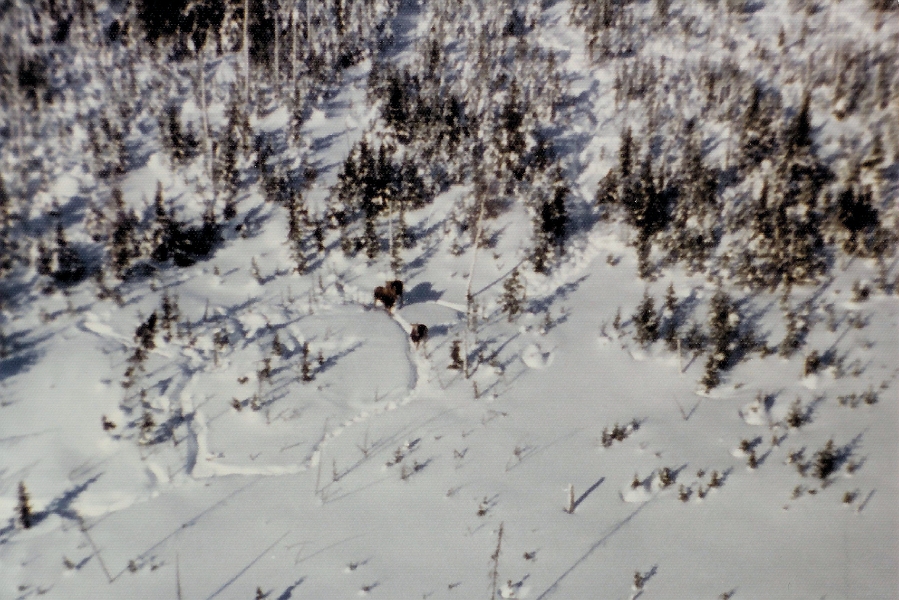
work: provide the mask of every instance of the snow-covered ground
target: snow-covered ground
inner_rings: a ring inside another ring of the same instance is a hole
[[[460,184],[405,218],[422,236],[404,255],[405,302],[392,313],[372,304],[372,289],[394,276],[387,256],[347,258],[335,247],[305,276],[292,271],[285,209],[265,201],[254,185],[241,192],[240,211],[257,223],[246,236],[230,231],[211,257],[187,268],[169,268],[121,288],[123,303],[98,299],[90,281],[47,295],[40,292],[32,269],[15,303],[4,306],[3,330],[16,347],[0,366],[0,598],[257,598],[432,598],[476,599],[497,596],[535,600],[604,598],[899,599],[899,300],[877,289],[863,302],[852,301],[852,284],[877,277],[874,259],[842,260],[823,284],[793,288],[792,305],[812,300],[806,346],[789,358],[755,355],[726,372],[722,384],[707,393],[701,384],[704,356],[667,351],[662,340],[644,350],[634,339],[630,316],[647,289],[660,304],[670,283],[691,319],[701,323],[718,284],[674,267],[649,284],[637,277],[637,259],[623,225],[603,221],[577,233],[549,275],[534,274],[525,261],[532,228],[518,206],[490,225],[499,232],[496,247],[454,256],[447,222],[468,188]],[[576,203],[590,203],[598,181],[614,163],[621,121],[612,105],[611,70],[592,67],[581,51],[584,32],[568,24],[568,2],[557,2],[540,14],[541,40],[556,49],[573,98],[568,134]],[[303,126],[302,160],[320,169],[306,199],[323,205],[349,150],[378,117],[364,95],[369,59],[345,71],[334,95],[320,99]],[[143,165],[127,174],[120,189],[133,207],[152,196],[157,182],[185,213],[201,214],[191,197],[201,168],[173,170],[155,146]],[[136,328],[160,308],[163,294],[176,298],[186,332],[160,334],[133,386],[121,387]],[[747,292],[723,282],[772,347],[784,337],[779,293]],[[56,182],[35,197],[35,216],[53,200],[83,195],[90,176],[61,158]],[[512,323],[498,310],[503,281],[519,265],[527,290],[527,311]],[[452,342],[465,340],[484,355],[469,377],[449,367]],[[822,479],[796,465],[812,461],[831,439],[836,450],[835,470]],[[812,348],[839,358],[841,363],[804,378],[803,361]],[[290,116],[281,109],[253,119],[256,131],[283,131]],[[399,48],[420,31],[407,22],[425,14],[418,6],[395,21]],[[18,525],[19,481],[26,484],[34,517],[28,530]],[[476,333],[466,333],[466,292],[472,265],[471,289],[480,313]],[[755,28],[789,10],[771,2],[751,17]],[[429,326],[430,338],[417,349],[407,335],[415,322]],[[789,426],[791,407],[797,398],[806,417],[799,427]],[[618,426],[624,439],[602,443],[604,433]],[[224,120],[221,102],[210,111],[215,128]],[[308,348],[309,381],[303,381],[303,347]],[[897,274],[895,256],[888,264],[893,281]],[[870,389],[877,402],[858,400]],[[224,62],[216,77],[229,78]],[[611,326],[620,309],[622,327]]]

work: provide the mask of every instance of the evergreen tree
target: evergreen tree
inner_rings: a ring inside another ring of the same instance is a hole
[[[836,220],[849,234],[843,245],[843,249],[849,254],[864,253],[865,248],[864,241],[864,232],[872,233],[880,227],[880,220],[878,210],[873,206],[871,189],[867,187],[862,191],[851,185],[837,194]]]
[[[534,249],[531,258],[535,271],[543,273],[548,269],[549,263],[554,257],[563,255],[568,217],[565,201],[569,191],[562,178],[561,173],[557,173],[555,183],[550,195],[539,204],[539,210],[535,220]]]
[[[307,382],[312,381],[311,366],[309,360],[309,342],[304,341],[302,346],[301,369],[301,378],[303,382]]]
[[[147,239],[149,247],[147,254],[154,260],[161,262],[168,260],[169,256],[168,240],[170,239],[173,229],[173,216],[166,212],[163,194],[162,183],[158,180],[154,199],[153,212],[154,220],[150,228]]]
[[[525,111],[517,81],[513,80],[509,87],[507,98],[500,113],[495,134],[495,141],[500,157],[500,164],[503,171],[510,174],[517,180],[521,180],[524,174],[524,167],[523,160],[526,147],[524,123],[525,119]]]
[[[614,169],[610,169],[604,177],[598,183],[596,195],[596,205],[601,206],[610,207],[614,205],[618,202],[618,194],[619,182],[617,173]]]
[[[530,258],[535,272],[540,273],[546,273],[548,269],[548,264],[550,257],[550,247],[542,231],[539,227],[535,234],[535,244]]]
[[[672,282],[667,289],[665,300],[665,314],[666,318],[664,324],[664,338],[668,349],[672,351],[677,350],[677,343],[679,335],[679,311],[678,300]]]
[[[503,293],[500,299],[501,311],[507,314],[509,322],[513,322],[517,316],[522,312],[522,303],[526,297],[524,284],[521,280],[519,272],[516,267],[503,283]]]
[[[399,141],[408,141],[410,133],[408,129],[410,123],[406,87],[399,73],[394,71],[387,75],[387,85],[386,100],[382,109],[382,116],[389,127],[396,131]]]
[[[216,166],[214,170],[214,185],[222,181],[223,187],[225,204],[222,216],[227,220],[233,220],[237,214],[236,196],[239,184],[239,171],[237,166],[239,142],[232,129],[228,128],[225,133],[225,137],[221,145],[222,149],[219,155],[217,143],[213,149],[216,156]]]
[[[139,428],[141,433],[141,443],[148,444],[152,441],[151,437],[153,430],[156,426],[155,420],[151,412],[147,409],[145,409],[142,416],[139,424]]]
[[[785,154],[788,158],[792,158],[798,153],[808,152],[812,146],[811,131],[811,116],[810,107],[811,97],[810,92],[806,91],[804,95],[798,112],[788,124],[783,134]]]
[[[566,207],[566,200],[570,191],[565,183],[561,173],[557,173],[551,201],[542,208],[541,214],[544,231],[549,237],[558,250],[559,254],[564,254],[564,245],[566,237],[566,231],[569,219]]]
[[[873,134],[872,144],[867,156],[861,164],[862,167],[868,169],[875,169],[881,165],[885,159],[885,151],[882,136],[879,130]]]
[[[177,323],[180,316],[180,311],[176,298],[169,295],[168,290],[164,291],[161,307],[162,312],[161,321],[161,327],[166,333],[166,341],[171,340],[172,330],[172,325]]]
[[[308,220],[308,214],[301,194],[297,192],[288,193],[288,242],[290,245],[293,258],[296,264],[296,272],[303,275],[306,271],[308,266],[308,260],[304,248],[304,233]]]
[[[57,225],[56,248],[55,252],[56,258],[56,269],[53,273],[54,278],[58,283],[69,284],[76,283],[82,280],[86,273],[86,268],[84,262],[74,248],[70,246],[66,238],[64,230],[60,222]]]
[[[249,41],[249,55],[254,64],[269,69],[273,68],[274,50],[273,44],[274,38],[275,20],[273,16],[273,11],[267,10],[266,0],[248,0],[249,14],[248,31]]]
[[[643,298],[632,317],[635,327],[635,340],[644,347],[647,347],[658,339],[660,323],[660,319],[654,305],[654,299],[648,293],[648,289],[644,293]]]
[[[451,348],[451,362],[447,369],[456,370],[462,370],[464,366],[464,362],[461,353],[461,344],[460,340],[453,340]]]
[[[667,197],[659,192],[653,172],[650,153],[647,153],[640,166],[640,171],[634,184],[633,193],[625,204],[628,217],[628,222],[638,230],[643,238],[648,239],[665,228],[668,218]]]
[[[772,120],[774,111],[778,109],[774,95],[767,96],[759,83],[755,83],[752,90],[750,102],[740,124],[740,155],[738,159],[741,169],[745,170],[756,166],[772,154],[776,146],[776,137],[772,128]]]
[[[17,510],[19,522],[24,529],[28,529],[32,526],[33,520],[33,514],[27,489],[23,481],[20,481],[18,488],[18,501]]]
[[[712,346],[712,352],[710,358],[714,360],[714,366],[716,370],[726,369],[737,346],[737,338],[740,322],[740,316],[734,303],[728,294],[720,290],[715,293],[711,300],[709,308],[709,335]]]
[[[619,149],[619,162],[618,171],[619,179],[623,182],[627,180],[630,176],[632,171],[633,156],[638,151],[635,147],[631,128],[627,125],[621,135],[621,141]]]
[[[410,156],[406,156],[399,166],[397,175],[398,185],[397,196],[412,209],[418,209],[423,207],[430,201],[427,186],[419,173],[418,168]]]
[[[370,200],[363,200],[364,222],[363,244],[366,249],[366,256],[371,260],[375,259],[380,252],[380,239],[377,233],[377,210],[374,205]]]
[[[153,311],[144,323],[137,327],[134,338],[140,347],[147,351],[153,350],[156,346],[155,341],[155,337],[157,332],[158,316],[156,311]]]
[[[52,274],[53,270],[53,255],[43,240],[39,240],[37,248],[36,272],[40,275],[48,276]]]
[[[178,106],[168,106],[164,112],[164,116],[160,120],[159,124],[162,148],[168,153],[173,165],[183,164],[187,156],[187,151],[184,137],[181,130],[181,125]]]
[[[719,385],[721,381],[718,364],[719,362],[713,355],[709,355],[706,362],[704,374],[701,382],[707,393]]]
[[[18,249],[18,245],[12,232],[12,201],[6,189],[2,174],[0,174],[0,279],[12,270],[14,263],[14,257]]]
[[[651,281],[654,277],[654,265],[651,259],[652,244],[651,240],[643,231],[639,231],[635,242],[637,254],[638,268],[638,276],[642,279]]]
[[[404,202],[401,201],[396,203],[400,206],[396,222],[391,222],[392,232],[392,238],[390,241],[390,258],[391,268],[395,274],[401,271],[403,263],[401,253],[406,244],[407,230],[405,220]],[[394,216],[391,213],[391,221]]]
[[[773,196],[778,202],[767,199],[767,209],[759,205],[760,229],[755,232],[756,254],[761,263],[768,282],[773,288],[781,284],[810,283],[815,281],[827,270],[827,262],[823,254],[824,240],[821,228],[823,217],[818,201],[818,196],[825,182],[830,179],[829,171],[817,162],[811,154],[797,155],[785,157],[777,170]]]
[[[162,38],[167,38],[175,35],[178,30],[179,21],[188,4],[188,0],[136,0],[135,4],[137,19],[145,34],[147,41],[154,44]]]
[[[111,266],[117,278],[123,278],[132,261],[140,255],[137,231],[139,221],[133,210],[126,210],[122,194],[118,188],[113,188],[111,196],[111,200],[115,216],[113,220],[108,252]]]
[[[279,336],[277,332],[275,332],[272,343],[271,352],[273,356],[281,358],[284,355],[285,349],[283,345],[280,340]]]
[[[705,165],[702,155],[701,139],[692,121],[687,124],[687,139],[677,181],[677,193],[671,213],[671,225],[670,234],[665,241],[666,249],[674,260],[687,262],[693,270],[702,270],[718,242],[718,235],[716,228],[720,207],[716,194],[717,178],[714,172]]]

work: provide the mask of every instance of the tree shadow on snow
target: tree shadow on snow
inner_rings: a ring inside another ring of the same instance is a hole
[[[528,310],[533,313],[537,314],[542,313],[550,309],[553,304],[558,300],[562,300],[567,299],[568,295],[578,289],[581,283],[589,277],[589,274],[586,274],[574,281],[560,285],[555,291],[548,295],[538,299],[533,299],[529,304]]]
[[[71,506],[74,501],[92,484],[99,479],[102,474],[99,474],[65,492],[59,497],[54,499],[44,510],[33,513],[31,527],[35,527],[53,514],[57,514],[65,519],[78,520],[79,516]],[[0,528],[0,546],[8,542],[12,534],[17,530],[16,519],[10,518],[6,527]]]
[[[72,503],[91,485],[99,479],[102,475],[102,473],[95,476],[65,492],[59,497],[54,499],[45,510],[39,512],[34,515],[33,524],[37,524],[53,514],[57,514],[62,517],[72,520],[79,520],[79,515],[71,507]]]
[[[430,282],[423,282],[417,284],[410,290],[404,293],[404,306],[417,303],[434,302],[441,299],[444,293],[444,290],[435,290]]]
[[[278,600],[289,600],[292,598],[292,594],[295,589],[305,581],[305,577],[301,577],[291,585],[287,587],[277,599]]]
[[[574,501],[572,508],[575,511],[581,503],[594,491],[605,481],[605,477],[601,477],[600,479],[589,488],[579,497]]]
[[[536,600],[544,600],[549,597],[558,590],[559,584],[572,572],[585,561],[600,547],[604,545],[606,541],[632,520],[647,506],[652,503],[652,500],[640,504],[633,512],[617,523],[603,536],[596,542],[576,561],[549,586]]]
[[[20,330],[8,334],[5,341],[7,351],[9,355],[4,358],[0,359],[0,382],[4,382],[8,379],[26,372],[36,364],[41,354],[37,348],[41,343],[50,339],[52,334],[46,334],[36,338],[27,338],[32,330]]]

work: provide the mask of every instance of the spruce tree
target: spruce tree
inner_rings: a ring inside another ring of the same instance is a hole
[[[715,369],[720,370],[726,368],[730,361],[733,353],[736,348],[737,334],[739,329],[740,317],[735,305],[728,294],[720,290],[714,294],[709,307],[709,337],[713,348],[710,357],[714,362]]]
[[[548,270],[549,262],[557,256],[564,254],[564,247],[567,225],[569,220],[565,203],[569,190],[562,180],[561,173],[557,173],[555,182],[550,195],[539,204],[539,209],[534,222],[534,249],[531,259],[536,272],[544,273]]]
[[[308,382],[312,381],[311,366],[309,360],[309,343],[305,340],[302,345],[301,368],[301,377],[303,382]]]
[[[56,269],[53,273],[53,277],[57,282],[65,284],[71,284],[79,282],[84,278],[86,271],[85,264],[75,249],[67,241],[64,230],[60,222],[57,226],[56,247],[55,251],[56,259]]]
[[[178,106],[170,106],[165,109],[164,115],[159,122],[161,143],[164,150],[168,153],[173,165],[178,165],[183,164],[188,155],[186,140],[182,132]]]
[[[150,228],[147,240],[149,248],[147,253],[155,260],[159,262],[164,262],[168,260],[169,254],[168,241],[172,232],[172,219],[166,211],[164,203],[163,190],[161,181],[157,181],[157,186],[154,198],[154,220]]]
[[[149,410],[145,409],[141,418],[139,426],[141,434],[141,443],[147,444],[152,441],[150,437],[156,425],[155,419]]]
[[[507,314],[509,322],[513,322],[517,316],[522,312],[522,303],[525,298],[525,287],[520,277],[519,271],[516,267],[503,283],[503,293],[500,299],[501,311]]]
[[[39,275],[50,276],[53,271],[53,257],[52,253],[43,240],[39,240],[37,247],[37,251],[36,270]]]
[[[565,183],[561,172],[557,172],[555,176],[555,182],[553,187],[552,200],[549,206],[544,208],[543,221],[544,229],[549,235],[560,255],[564,254],[564,246],[569,219],[566,207],[566,200],[569,194],[569,189]]]
[[[138,326],[135,333],[134,338],[141,348],[148,351],[152,350],[156,347],[155,342],[155,338],[157,331],[158,315],[155,310],[150,315],[145,322]]]
[[[298,192],[294,192],[287,195],[288,222],[288,242],[291,248],[291,253],[296,265],[295,269],[298,274],[304,274],[308,267],[308,260],[304,248],[304,230],[308,220],[308,213],[306,209],[302,195]]]
[[[18,245],[12,232],[12,200],[7,191],[2,174],[0,174],[0,279],[12,269],[14,264],[14,258]]]
[[[660,320],[654,305],[654,298],[648,294],[648,289],[644,293],[643,298],[632,317],[635,327],[635,340],[644,347],[647,347],[658,339]]]
[[[363,244],[366,249],[366,256],[371,260],[375,259],[380,252],[380,239],[377,233],[377,225],[376,220],[377,216],[377,212],[369,200],[363,205],[365,217],[364,222]]]
[[[798,112],[788,124],[783,134],[785,154],[788,157],[793,157],[798,153],[808,151],[811,147],[812,143],[811,136],[811,114],[810,109],[811,97],[810,92],[806,91],[804,95]]]
[[[669,350],[673,351],[677,349],[679,334],[679,311],[678,300],[672,282],[667,289],[665,300],[665,307],[666,319],[664,325],[664,339]]]
[[[701,383],[704,387],[705,391],[708,392],[719,385],[721,381],[718,364],[720,363],[713,355],[709,355],[705,367],[705,371]]]
[[[601,207],[610,207],[614,205],[618,202],[618,195],[619,181],[617,172],[613,169],[609,169],[606,175],[598,183],[595,200],[597,205]]]
[[[161,308],[162,313],[161,322],[161,327],[166,333],[166,341],[170,340],[172,333],[172,325],[177,323],[180,316],[180,312],[176,298],[169,295],[168,290],[166,290],[163,296]]]
[[[20,481],[18,488],[18,499],[17,512],[20,526],[27,530],[32,526],[33,520],[33,513],[31,508],[29,495],[26,487],[24,481]]]
[[[653,172],[651,156],[648,152],[640,166],[639,174],[633,180],[629,193],[628,200],[624,205],[627,210],[627,221],[638,231],[638,251],[641,255],[645,273],[641,273],[641,277],[647,277],[649,269],[648,260],[653,236],[664,229],[669,219],[666,194],[661,194]]]
[[[636,152],[631,128],[627,125],[621,135],[621,141],[619,151],[619,164],[618,171],[619,179],[623,182],[629,178],[632,171],[633,157]]]
[[[115,215],[113,222],[113,228],[108,251],[112,269],[117,277],[123,278],[132,260],[139,256],[139,246],[137,236],[138,219],[133,210],[126,210],[122,194],[118,188],[113,188],[111,197]]]
[[[745,171],[758,165],[774,151],[776,144],[776,137],[772,129],[773,112],[778,108],[775,99],[766,95],[760,84],[755,83],[752,90],[750,102],[740,124],[740,154],[738,161],[741,169]]]
[[[461,353],[461,340],[453,340],[450,353],[451,355],[451,362],[447,369],[456,370],[462,370],[464,366],[464,362]]]
[[[672,259],[687,262],[693,270],[703,270],[717,242],[716,228],[720,207],[716,196],[717,178],[713,170],[706,166],[702,154],[702,140],[691,120],[686,127],[687,140],[679,169],[680,173],[675,179],[677,192],[671,211],[671,234],[664,243]]]

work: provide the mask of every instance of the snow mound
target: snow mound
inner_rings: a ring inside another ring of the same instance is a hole
[[[649,501],[653,496],[653,492],[644,483],[635,488],[630,485],[623,489],[620,494],[623,501],[629,503],[640,503]]]
[[[740,416],[747,424],[756,426],[765,425],[768,421],[768,415],[763,403],[758,400],[755,400],[745,405],[738,411]]]
[[[554,354],[551,352],[544,353],[537,344],[529,344],[522,352],[521,357],[524,364],[530,368],[535,369],[543,369],[551,365],[554,359]]]
[[[800,380],[801,385],[809,390],[813,390],[817,389],[818,385],[819,378],[816,374],[811,374]]]

